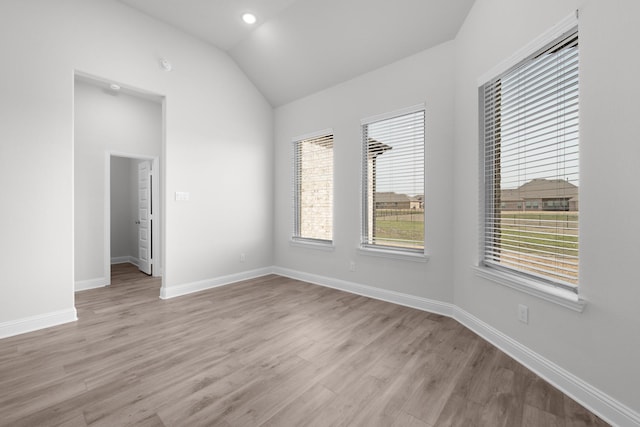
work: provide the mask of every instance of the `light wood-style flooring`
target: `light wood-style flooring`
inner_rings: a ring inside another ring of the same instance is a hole
[[[601,426],[605,423],[487,342],[452,319],[277,276],[269,276],[165,301],[159,299],[160,280],[145,276],[129,264],[114,266],[111,287],[76,293],[79,322],[0,340],[0,425],[9,426],[246,426]]]

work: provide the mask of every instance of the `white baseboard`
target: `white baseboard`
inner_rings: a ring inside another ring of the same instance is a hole
[[[112,265],[117,264],[130,263],[136,266],[139,266],[139,260],[137,257],[131,256],[124,256],[120,257],[112,257],[111,259],[111,263]]]
[[[241,281],[272,274],[273,270],[270,266],[265,268],[262,268],[215,278],[168,287],[162,287],[160,295],[160,299],[168,299],[185,295],[230,284]]]
[[[360,295],[401,305],[451,317],[453,313],[453,305],[429,299],[379,288],[327,277],[302,272],[274,266],[272,272],[281,276],[287,277]]]
[[[76,280],[74,288],[75,292],[104,287],[109,285],[109,281],[105,276],[100,278],[91,279],[87,280],[77,281]]]
[[[559,366],[462,309],[456,306],[454,309],[453,318],[534,372],[558,389],[612,425],[623,426],[640,426],[640,414],[628,407]]]
[[[540,355],[455,305],[355,283],[278,267],[273,267],[272,273],[311,283],[418,309],[451,317],[515,359],[529,369],[609,423],[615,426],[640,426],[640,414],[603,392],[577,377],[558,365]]]
[[[62,310],[35,316],[32,316],[7,322],[0,323],[0,339],[51,327],[77,320],[77,313],[75,307],[67,310]]]

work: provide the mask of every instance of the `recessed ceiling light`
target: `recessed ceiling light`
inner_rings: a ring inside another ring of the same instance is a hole
[[[243,21],[248,24],[252,24],[256,23],[257,19],[255,15],[251,13],[244,13],[242,16]]]
[[[122,87],[117,84],[114,83],[110,84],[110,89],[114,91],[119,91],[121,88]]]

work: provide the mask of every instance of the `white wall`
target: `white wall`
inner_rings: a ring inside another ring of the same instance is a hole
[[[17,324],[36,315],[41,320],[54,313],[64,312],[68,321],[73,313],[74,268],[73,145],[73,101],[74,69],[166,97],[164,170],[166,203],[166,244],[164,282],[166,288],[272,265],[272,110],[266,101],[225,53],[116,2],[71,0],[65,2],[5,0],[0,4],[0,48],[3,58],[0,105],[0,180],[3,184],[3,197],[12,201],[0,210],[0,282],[3,286],[0,301],[0,327]],[[93,263],[79,267],[79,279],[101,273]],[[190,191],[191,201],[177,203],[172,196],[175,191]],[[159,67],[158,58],[167,57],[175,68],[169,74]],[[255,209],[221,209],[220,205],[229,206],[252,205]],[[239,252],[247,253],[245,264],[239,263]]]
[[[120,92],[115,93],[77,78],[74,89],[74,173],[75,191],[74,197],[75,239],[75,283],[91,281],[107,284],[110,272],[105,263],[105,181],[106,153],[113,152],[160,158],[162,146],[162,106],[159,102]],[[117,198],[113,207],[122,211],[130,211],[130,165],[126,158],[123,164],[118,163],[117,157],[112,157],[118,169],[114,172],[124,176],[112,176],[112,184],[128,187],[122,203],[118,203]],[[111,233],[119,252],[128,251],[130,226],[126,218],[118,214],[115,225],[112,220]],[[127,238],[126,242],[120,247],[120,240]],[[161,256],[156,260],[162,265]]]
[[[640,66],[636,53],[640,34],[640,3],[632,0],[596,1],[539,1],[477,0],[457,38],[455,95],[454,204],[454,264],[455,304],[495,328],[640,413],[640,393],[636,390],[640,380],[640,341],[637,334],[640,329],[640,287],[636,284],[640,229],[637,219],[640,208],[637,185],[640,180],[638,132],[637,125],[640,109],[638,105]],[[581,176],[580,181],[580,294],[589,302],[583,313],[574,312],[475,276],[471,267],[478,264],[478,146],[477,79],[486,72],[580,7]],[[518,303],[529,305],[529,325],[518,323],[516,316]]]
[[[110,209],[111,231],[111,251],[110,256],[112,260],[115,258],[127,258],[132,256],[137,258],[137,251],[132,251],[132,242],[136,239],[132,229],[132,224],[135,225],[135,221],[137,217],[135,209],[134,189],[137,189],[136,185],[137,181],[137,172],[134,179],[132,165],[137,166],[137,161],[129,158],[119,157],[111,157],[110,201],[111,203]]]
[[[452,302],[451,269],[452,247],[451,232],[453,117],[453,71],[454,47],[452,43],[447,43],[326,90],[276,109],[275,186],[275,247],[276,265],[286,268],[446,302]],[[361,119],[419,104],[426,103],[426,249],[431,258],[428,263],[406,261],[367,256],[356,252],[360,244]],[[293,211],[291,200],[291,142],[293,138],[327,128],[334,129],[334,237],[335,251],[329,252],[289,246],[292,231]],[[356,261],[356,272],[349,271],[350,260]]]

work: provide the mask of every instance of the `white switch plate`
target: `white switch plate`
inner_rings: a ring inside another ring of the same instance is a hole
[[[178,201],[188,201],[189,199],[189,193],[187,192],[175,192],[175,200]]]

